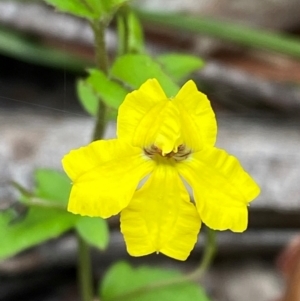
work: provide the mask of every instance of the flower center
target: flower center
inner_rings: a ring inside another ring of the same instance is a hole
[[[156,145],[152,145],[149,147],[145,147],[144,150],[145,155],[151,158],[152,160],[157,155],[159,155],[166,158],[172,158],[176,161],[182,161],[188,158],[191,153],[191,150],[186,147],[184,144],[178,146],[177,151],[171,151],[171,152],[164,155],[162,155],[162,150],[155,146]]]

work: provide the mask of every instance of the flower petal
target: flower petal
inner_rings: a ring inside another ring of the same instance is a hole
[[[195,151],[201,150],[206,145],[212,146],[215,144],[217,132],[217,126],[214,112],[206,95],[200,92],[194,82],[190,80],[183,86],[173,100],[179,108],[182,126],[182,139],[187,146]]]
[[[149,79],[138,89],[128,94],[123,102],[119,108],[117,124],[117,134],[118,138],[127,139],[130,143],[134,138],[136,129],[143,118],[153,107],[162,102],[167,102],[167,97],[156,79]]]
[[[119,109],[117,132],[118,138],[127,140],[131,144],[142,148],[154,145],[161,149],[164,155],[176,149],[180,142],[180,136],[181,128],[178,108],[167,97],[156,79],[150,79],[140,87],[140,89],[128,94]]]
[[[258,186],[250,176],[249,174],[245,172],[236,158],[227,154],[225,151],[212,147],[208,147],[199,152],[193,154],[191,158],[187,160],[178,163],[177,168],[182,177],[186,180],[193,190],[197,208],[203,222],[209,227],[216,230],[224,230],[229,229],[235,232],[243,232],[247,227],[248,217],[247,208],[247,204],[255,198],[259,194],[260,190]]]
[[[181,133],[181,129],[179,113],[178,108],[169,100],[158,114],[149,113],[147,117],[143,121],[149,125],[152,120],[152,128],[148,127],[146,143],[143,145],[148,146],[153,144],[157,147],[162,150],[162,154],[163,156],[173,151],[177,152],[177,149],[180,144],[182,144]],[[146,134],[142,132],[142,127],[140,127],[140,137]],[[155,120],[155,124],[153,124],[153,120]]]
[[[200,218],[194,205],[190,201],[189,196],[175,168],[169,164],[158,164],[154,171],[144,186],[134,194],[133,200],[130,203],[121,213],[121,230],[124,235],[129,254],[133,256],[143,256],[155,252],[159,252],[179,260],[185,260],[196,243],[201,224]]]
[[[68,207],[68,211],[77,214],[106,218],[119,213],[122,209],[128,205],[140,180],[152,171],[154,164],[151,160],[142,155],[141,149],[131,146],[124,142],[113,139],[111,140],[102,140],[94,142],[85,147],[80,148],[72,151],[64,157],[62,163],[66,172],[73,181],[73,185],[70,196]]]

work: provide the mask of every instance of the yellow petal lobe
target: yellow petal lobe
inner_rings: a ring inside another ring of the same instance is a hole
[[[161,150],[163,156],[173,151],[173,150],[177,151],[178,146],[182,143],[181,136],[181,126],[179,120],[179,113],[178,109],[171,101],[167,101],[165,105],[163,110],[157,115],[149,116],[152,120],[156,117],[155,125],[153,123],[151,128],[148,128],[148,132],[147,134],[148,138],[145,145],[146,146],[153,144]],[[139,134],[142,136],[142,133]]]
[[[195,151],[201,150],[205,145],[212,146],[215,144],[217,132],[217,125],[214,112],[211,107],[210,101],[208,100],[206,95],[200,92],[194,82],[190,80],[183,86],[173,100],[178,107],[180,112],[182,128],[182,139],[187,146]]]
[[[185,260],[189,255],[196,242],[201,223],[199,216],[195,207],[190,201],[189,196],[176,170],[171,163],[172,159],[162,158],[143,187],[135,193],[133,198],[129,205],[121,213],[121,230],[124,235],[127,248],[130,255],[135,256],[141,256],[156,252],[160,252],[170,257],[180,260]]]
[[[106,218],[119,213],[122,209],[128,205],[141,179],[151,172],[154,166],[153,162],[144,156],[139,148],[133,147],[121,141],[114,139],[109,140],[102,140],[94,142],[84,147],[72,151],[63,158],[62,162],[64,169],[73,182],[73,184],[68,205],[68,211],[77,214]]]
[[[197,208],[202,221],[209,227],[215,230],[224,230],[229,229],[235,232],[242,232],[247,228],[248,218],[247,206],[250,201],[257,197],[260,191],[259,187],[246,171],[245,172],[236,158],[228,154],[223,150],[212,147],[208,147],[196,153],[195,153],[188,160],[178,163],[177,168],[181,175],[188,183],[192,187]]]
[[[124,101],[119,108],[118,114],[117,125],[117,134],[118,138],[125,139],[131,144],[134,140],[136,130],[139,125],[141,121],[148,112],[159,103],[167,101],[167,97],[156,79],[148,79],[139,89],[127,94]]]
[[[180,113],[177,106],[167,98],[157,80],[151,79],[142,85],[140,89],[128,94],[121,106],[119,110],[117,134],[119,139],[124,139],[133,145],[143,148],[152,145],[154,145],[162,150],[163,155],[175,150],[181,142],[181,134]]]

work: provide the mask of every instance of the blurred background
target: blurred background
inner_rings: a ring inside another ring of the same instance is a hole
[[[254,177],[261,187],[262,193],[249,207],[249,229],[243,234],[224,232],[218,233],[218,254],[210,272],[204,280],[204,284],[213,301],[277,301],[300,301],[300,295],[287,296],[292,287],[300,286],[300,271],[297,279],[290,277],[291,269],[300,259],[296,246],[279,257],[281,253],[300,232],[300,45],[300,0],[209,0],[163,0],[140,0],[132,3],[140,11],[140,18],[145,30],[147,51],[154,55],[170,51],[193,54],[204,59],[206,66],[193,74],[193,78],[210,99],[216,112],[219,128],[217,145],[238,157],[247,171]],[[18,196],[10,181],[15,181],[29,188],[34,186],[33,173],[36,168],[53,168],[61,170],[60,158],[68,151],[89,142],[93,131],[93,119],[86,114],[78,102],[76,94],[76,80],[85,74],[85,68],[93,63],[93,35],[87,23],[82,19],[58,12],[41,1],[29,0],[25,1],[1,0],[0,5],[0,209],[4,209],[17,200]],[[0,263],[0,300],[76,300],[76,240],[68,233],[62,237],[47,242]],[[187,262],[179,263],[158,254],[138,259],[128,258],[120,232],[118,218],[109,221],[112,232],[109,250],[102,254],[92,253],[96,277],[101,277],[111,263],[120,259],[130,260],[135,264],[145,263],[188,270],[198,262],[203,249],[204,240],[201,234],[196,248]],[[176,13],[217,22],[230,22],[232,26],[223,30],[205,25],[193,28],[187,28],[185,21],[167,22],[154,14],[159,11]],[[114,57],[117,44],[114,21],[105,35],[110,56]],[[268,32],[281,34],[284,40],[268,41],[268,35],[253,35],[249,28],[258,33]],[[106,137],[114,137],[116,125],[111,121],[106,132]]]

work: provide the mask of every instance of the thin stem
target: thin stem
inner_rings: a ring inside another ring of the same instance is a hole
[[[105,130],[107,118],[107,108],[105,104],[100,100],[99,103],[96,119],[96,122],[93,134],[92,140],[94,141],[98,140],[102,138]]]
[[[199,278],[200,278],[204,275],[210,266],[215,256],[217,248],[216,245],[216,233],[215,231],[210,229],[211,228],[207,228],[205,249],[204,250],[203,256],[199,266],[195,271],[188,275],[186,275],[192,279]]]
[[[66,205],[61,205],[61,204],[48,201],[35,197],[31,197],[30,199],[22,201],[23,204],[27,206],[29,206],[45,208],[57,209],[65,212],[66,210]]]
[[[154,282],[150,284],[141,287],[133,291],[109,299],[111,301],[121,300],[125,301],[128,299],[132,299],[136,296],[140,296],[148,292],[155,290],[163,289],[167,287],[183,284],[187,282],[198,280],[203,277],[213,260],[216,253],[216,234],[214,230],[208,229],[207,230],[206,242],[203,256],[199,265],[194,271],[184,276],[178,277],[164,281]]]
[[[106,75],[108,72],[108,59],[106,50],[105,39],[105,33],[106,25],[104,21],[100,21],[96,20],[90,23],[94,33],[95,43],[95,56],[96,64],[97,68],[104,72]]]
[[[97,68],[106,74],[108,74],[108,59],[106,50],[105,39],[105,22],[97,20],[93,22],[92,21],[91,26],[93,30],[95,39],[95,56],[96,64]],[[97,114],[96,119],[96,123],[92,139],[93,141],[98,140],[102,138],[104,133],[106,122],[107,108],[103,101],[100,100]]]
[[[11,185],[15,188],[24,196],[25,196],[25,199],[20,202],[21,203],[27,206],[39,207],[46,208],[51,208],[58,209],[64,211],[66,210],[66,206],[61,204],[49,201],[46,200],[35,196],[32,192],[27,189],[20,184],[14,181],[11,181]]]
[[[126,41],[127,31],[126,24],[123,12],[121,9],[118,11],[117,18],[117,25],[118,43],[118,55],[120,56],[126,53],[127,49],[127,45]]]
[[[91,264],[90,249],[86,242],[81,238],[79,234],[77,234],[78,248],[78,274],[79,286],[81,294],[82,301],[89,301],[93,300],[93,286],[92,273]]]
[[[118,55],[120,56],[126,54],[130,52],[129,47],[129,32],[128,21],[129,7],[126,5],[122,5],[118,10],[116,15],[117,17],[117,24],[118,44]]]

